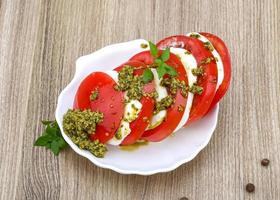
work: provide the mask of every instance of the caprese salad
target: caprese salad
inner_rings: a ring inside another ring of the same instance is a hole
[[[63,130],[79,148],[87,150],[97,157],[104,157],[107,150],[106,145],[131,145],[139,141],[160,142],[178,130],[200,119],[210,111],[221,99],[225,94],[230,84],[231,70],[230,55],[224,42],[218,37],[209,33],[199,33],[194,32],[184,35],[177,35],[168,37],[161,40],[156,44],[147,41],[141,45],[142,51],[133,56],[120,66],[111,71],[94,72],[87,76],[80,84],[75,97],[73,108],[68,110],[63,119]]]

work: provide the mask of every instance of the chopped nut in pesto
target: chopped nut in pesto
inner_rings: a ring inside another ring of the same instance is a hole
[[[192,73],[194,76],[198,76],[203,75],[204,71],[205,70],[201,67],[197,67],[199,68],[194,68],[192,69]]]
[[[188,89],[188,87],[187,87],[185,82],[184,81],[180,81],[180,80],[174,77],[170,77],[172,78],[166,78],[162,79],[161,84],[163,86],[168,88],[171,94],[175,95],[176,94],[178,89],[181,89],[181,94],[185,97],[187,97]]]
[[[189,91],[193,93],[193,94],[197,94],[201,95],[203,91],[203,88],[195,84],[193,84],[189,89]]]
[[[214,49],[213,45],[208,41],[206,42],[204,42],[204,47],[210,51],[213,51]]]
[[[156,103],[155,107],[154,114],[156,114],[162,110],[165,110],[171,106],[174,102],[174,100],[172,96],[169,95],[159,101],[157,102]]]
[[[90,97],[90,101],[93,101],[97,99],[99,94],[99,93],[98,89],[96,89],[92,91]]]
[[[92,141],[89,139],[89,135],[94,134],[94,133],[96,129],[96,125],[102,121],[103,119],[103,114],[99,112],[93,112],[89,110],[85,110],[83,111],[79,110],[75,110],[69,109],[63,118],[63,128],[64,132],[68,135],[75,144],[79,146],[79,148],[87,150],[97,157],[104,157],[104,155],[107,150],[106,146],[98,141],[99,140]]]
[[[189,37],[198,38],[201,36],[199,34],[193,33],[189,35],[191,36]]]

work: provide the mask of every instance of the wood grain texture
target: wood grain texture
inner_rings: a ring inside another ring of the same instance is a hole
[[[183,196],[196,200],[213,199],[263,199],[275,200],[280,199],[280,103],[279,99],[280,89],[280,1],[276,0],[261,1],[257,0],[234,1],[218,0],[200,1],[178,0],[87,0],[0,0],[0,124],[1,129],[0,162],[0,199],[103,199],[176,200]],[[154,41],[169,35],[189,32],[190,31],[202,31],[211,32],[218,35],[225,40],[231,52],[233,72],[232,83],[229,92],[220,105],[220,109],[218,126],[210,143],[194,160],[171,172],[149,176],[121,175],[109,170],[98,168],[69,149],[57,157],[42,148],[34,148],[32,144],[42,131],[39,120],[53,118],[58,95],[71,79],[74,73],[75,60],[80,56],[94,51],[108,44],[142,38]],[[244,187],[249,181],[256,185],[256,193],[249,194],[245,192]],[[268,157],[271,161],[270,167],[265,168],[260,165],[260,159]]]

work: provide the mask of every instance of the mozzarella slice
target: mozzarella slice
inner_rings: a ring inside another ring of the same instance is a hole
[[[118,130],[121,135],[121,139],[117,139],[115,136],[111,139],[108,142],[108,144],[114,145],[118,145],[122,143],[126,136],[130,134],[131,131],[130,126],[130,122],[131,122],[138,118],[140,112],[142,108],[142,104],[137,100],[130,100],[125,106],[124,110],[124,114],[123,118],[120,123],[120,126]],[[118,72],[114,71],[105,71],[104,73],[108,74],[108,75],[114,79],[117,84],[118,82]],[[125,99],[128,100],[128,98],[125,93]]]
[[[197,67],[197,63],[193,55],[188,53],[186,53],[186,50],[181,48],[175,48],[171,47],[170,50],[170,52],[178,56],[183,64],[187,74],[188,82],[189,86],[191,87],[197,81],[197,77],[192,74],[192,69],[198,68]],[[190,111],[192,106],[193,98],[194,97],[193,93],[189,92],[188,91],[188,96],[187,103],[185,108],[184,113],[181,120],[174,131],[175,132],[182,128],[188,120]]]
[[[217,90],[221,84],[224,78],[224,69],[223,64],[221,58],[219,54],[215,49],[215,47],[213,51],[211,51],[211,52],[215,58],[216,60],[218,73],[218,77],[216,89]],[[188,33],[187,36],[191,36],[189,35],[194,34],[199,35],[199,37],[197,39],[205,43],[206,42],[208,42],[214,47],[210,41],[204,36],[196,32],[190,32],[192,33]]]
[[[155,90],[157,91],[158,95],[156,101],[159,101],[169,95],[166,88],[160,85],[161,79],[159,79],[159,77],[156,71],[156,69],[151,69],[152,72],[154,76]],[[161,124],[164,119],[165,119],[167,112],[166,110],[163,110],[154,115],[153,116],[150,121],[150,123],[147,129],[147,130],[152,129],[156,127]]]

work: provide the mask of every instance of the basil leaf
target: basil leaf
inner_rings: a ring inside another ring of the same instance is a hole
[[[168,65],[165,63],[164,62],[163,66],[167,74],[171,75],[172,76],[176,76],[177,75],[177,71],[172,67]]]
[[[153,57],[157,57],[158,53],[158,50],[155,44],[153,44],[150,40],[149,42],[150,52],[152,56],[153,54]]]
[[[61,132],[58,125],[56,121],[42,121],[42,123],[46,126],[43,135],[41,136],[35,141],[34,146],[41,146],[51,150],[55,155],[58,155],[60,151],[61,150],[68,146],[68,145],[64,140],[61,134]]]
[[[144,83],[147,83],[151,81],[151,79],[152,81],[154,77],[152,72],[151,69],[148,68],[146,69],[145,70],[142,77]]]
[[[47,125],[46,132],[47,134],[55,136],[57,135],[56,132],[57,134],[57,129],[52,127],[49,125]]]
[[[60,149],[64,149],[65,148],[68,146],[68,142],[67,144],[63,138],[59,138],[57,141],[59,145]]]
[[[55,139],[53,142],[52,140],[51,147],[51,151],[56,155],[60,154],[59,153],[59,149],[60,151],[59,146],[59,145],[57,141]]]
[[[41,120],[42,124],[46,126],[51,124],[55,122],[54,121],[42,120],[42,122]]]
[[[159,58],[156,58],[154,62],[158,65],[160,65],[164,62]]]
[[[159,66],[157,67],[157,71],[159,78],[162,78],[163,76],[166,72],[166,71],[163,65],[164,64],[166,63],[163,63],[163,64]]]
[[[40,137],[35,141],[34,146],[45,146],[49,143],[50,139],[50,136],[48,135],[44,135]]]
[[[170,48],[166,48],[162,53],[160,57],[163,62],[167,61],[169,59],[170,55]]]

